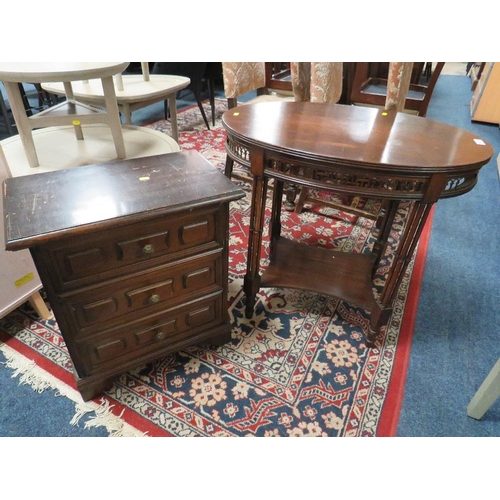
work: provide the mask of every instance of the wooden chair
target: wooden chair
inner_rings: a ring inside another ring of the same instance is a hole
[[[379,76],[379,72],[374,70],[374,65],[378,65],[382,63],[357,62],[355,67],[350,98],[351,104],[358,104],[385,107],[388,90],[388,77],[383,78]],[[414,82],[422,73],[417,71],[417,77],[413,76],[413,81],[410,82],[403,109],[407,112],[412,112],[420,116],[425,117],[434,88],[444,66],[444,62],[439,62],[434,69],[426,85]]]
[[[277,91],[291,94],[293,91],[291,68],[291,62],[266,62],[265,65],[266,88],[271,91]]]

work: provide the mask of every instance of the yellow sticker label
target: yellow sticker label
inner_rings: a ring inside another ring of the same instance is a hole
[[[29,273],[14,282],[14,285],[18,288],[29,282],[34,279],[34,275],[33,273]]]
[[[82,123],[78,120],[73,120],[72,123],[74,126],[80,125]]]

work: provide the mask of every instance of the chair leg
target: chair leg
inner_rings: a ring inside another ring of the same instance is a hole
[[[197,95],[195,96],[198,104],[198,106],[203,117],[203,118],[208,130],[210,130],[210,128],[209,123],[207,118],[202,104],[199,95]]]
[[[215,96],[214,85],[213,80],[209,79],[208,81],[208,85],[210,102],[212,117],[212,125],[215,126]]]
[[[201,116],[203,116],[203,119],[208,130],[210,130],[210,126],[207,119],[207,115],[205,114],[205,110],[203,109],[203,105],[201,102],[199,91],[198,93],[193,92],[194,96],[195,97],[201,112]]]

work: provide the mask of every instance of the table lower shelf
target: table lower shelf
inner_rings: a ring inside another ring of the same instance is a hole
[[[334,296],[371,311],[375,303],[371,275],[375,256],[371,254],[348,253],[310,246],[281,237],[275,244],[272,251],[269,266],[262,275],[260,287],[277,287],[302,289]]]

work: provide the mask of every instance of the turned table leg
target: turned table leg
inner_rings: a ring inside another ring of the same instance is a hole
[[[262,175],[263,169],[263,153],[258,154],[251,154],[251,168],[253,176],[249,236],[247,263],[247,271],[244,279],[244,283],[243,287],[246,298],[246,304],[245,315],[248,320],[253,316],[255,303],[255,299],[260,287],[260,259],[266,200],[267,187],[268,179]]]
[[[382,306],[379,302],[376,302],[370,313],[370,321],[368,326],[368,330],[366,338],[366,343],[369,348],[375,347],[375,341],[379,334],[382,327],[386,325],[393,311],[392,307],[386,307]]]
[[[394,258],[388,273],[384,287],[379,298],[370,312],[370,319],[367,337],[367,345],[372,348],[381,330],[387,323],[392,313],[392,307],[394,299],[410,262],[412,258],[428,216],[433,205],[415,202],[410,208],[400,242],[395,252]],[[388,212],[384,217],[381,229],[383,236],[377,247],[377,258],[379,259],[384,248],[391,229],[393,220],[399,203],[392,202]]]

